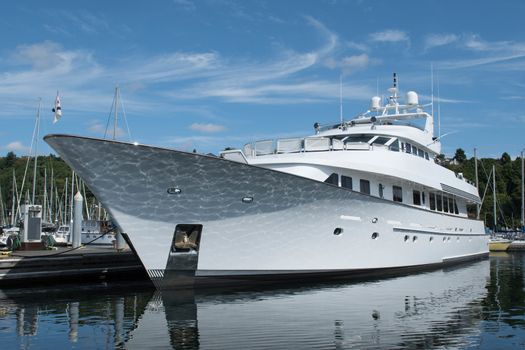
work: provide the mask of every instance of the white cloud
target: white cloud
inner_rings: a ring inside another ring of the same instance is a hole
[[[459,36],[455,34],[430,34],[425,37],[424,44],[425,49],[428,49],[441,46],[447,45],[458,41],[459,40]]]
[[[343,58],[342,62],[342,66],[345,68],[350,69],[355,69],[366,68],[368,65],[370,61],[369,56],[366,54],[362,54],[360,55],[356,55],[350,56]]]
[[[25,146],[19,141],[15,141],[6,145],[4,148],[9,151],[18,152],[29,153],[30,151],[30,147]]]
[[[226,127],[222,125],[207,123],[209,124],[196,123],[194,123],[190,125],[189,129],[196,131],[207,133],[214,133],[221,132],[226,130]]]
[[[94,122],[88,126],[87,130],[102,137],[111,138],[113,135],[113,125],[107,127],[97,122]],[[116,135],[114,135],[118,138],[121,138],[127,135],[127,132],[125,131],[121,128],[117,126]]]
[[[403,31],[399,30],[394,30],[390,29],[385,31],[377,32],[373,33],[369,36],[372,41],[379,42],[394,42],[409,41],[409,38],[407,33]]]

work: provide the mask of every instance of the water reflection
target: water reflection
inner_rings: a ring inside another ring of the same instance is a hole
[[[0,300],[0,336],[3,348],[39,348],[49,346],[60,348],[165,348],[186,349],[329,348],[341,349],[462,348],[510,348],[524,346],[525,336],[525,254],[503,254],[478,262],[453,268],[387,279],[335,284],[325,284],[258,289],[157,292],[137,286],[126,285],[89,287],[85,289],[69,288],[31,292],[16,290],[4,290]]]

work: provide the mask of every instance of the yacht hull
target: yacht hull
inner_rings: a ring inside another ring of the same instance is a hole
[[[107,209],[136,252],[157,287],[190,286],[201,281],[236,283],[241,280],[263,279],[268,280],[297,277],[356,275],[374,274],[443,265],[488,255],[488,236],[484,234],[483,222],[425,210],[352,191],[298,176],[214,157],[160,148],[106,140],[64,135],[49,135],[44,138],[85,182]],[[179,251],[173,248],[177,227],[199,227],[198,248]]]

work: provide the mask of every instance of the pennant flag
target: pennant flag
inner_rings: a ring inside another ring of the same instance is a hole
[[[54,109],[53,107],[52,112],[56,113],[54,115],[54,119],[53,124],[54,124],[60,120],[62,114],[61,109],[60,98],[57,90],[57,96],[55,102]]]

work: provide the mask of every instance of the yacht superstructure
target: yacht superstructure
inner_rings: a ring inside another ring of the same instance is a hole
[[[439,265],[486,256],[488,239],[482,222],[468,217],[467,203],[480,203],[476,187],[459,175],[434,162],[440,151],[440,139],[434,137],[433,116],[425,112],[415,92],[408,92],[405,105],[398,102],[397,89],[394,85],[387,103],[382,107],[380,97],[373,97],[370,110],[354,119],[327,126],[315,125],[315,133],[309,137],[249,143],[241,150],[224,151],[217,157],[136,144],[66,135],[49,135],[44,138],[83,179],[108,210],[137,253],[153,281],[160,287],[187,286],[210,283],[236,283],[260,279],[285,279],[324,276],[386,273]]]

